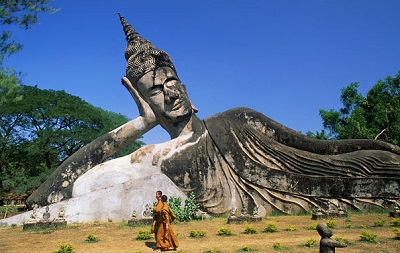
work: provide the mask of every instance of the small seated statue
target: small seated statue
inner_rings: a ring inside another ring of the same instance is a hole
[[[30,216],[30,220],[31,218],[30,222],[32,222],[36,221],[37,215],[37,210],[38,206],[39,205],[35,204],[33,206],[32,214]]]
[[[45,211],[46,212],[42,215],[44,216],[42,216],[44,221],[48,221],[50,219],[49,206],[46,206]]]
[[[331,239],[331,238],[333,234],[331,229],[324,223],[319,223],[317,226],[317,230],[320,236],[321,236],[319,253],[333,253],[335,252],[335,248],[340,248],[347,247],[347,244]]]

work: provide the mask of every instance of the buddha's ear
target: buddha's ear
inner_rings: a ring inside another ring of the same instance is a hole
[[[197,106],[196,108],[190,99],[189,96],[187,92],[186,85],[182,83],[183,89],[184,87],[185,92],[189,99],[191,104],[192,109],[194,113],[197,113],[198,111]]]

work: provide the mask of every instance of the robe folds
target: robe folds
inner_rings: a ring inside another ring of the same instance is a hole
[[[236,108],[204,119],[205,131],[178,153],[165,159],[161,165],[162,171],[185,193],[194,192],[198,202],[204,210],[216,214],[227,213],[233,210],[256,212],[261,208],[267,213],[279,212],[294,213],[318,209],[327,210],[330,205],[345,209],[355,209],[386,208],[400,199],[400,147],[383,142],[371,140],[320,140],[309,138],[286,127],[253,110],[245,108]]]
[[[157,249],[165,250],[170,249],[175,249],[179,247],[179,243],[172,229],[171,223],[176,217],[174,213],[167,203],[159,201],[157,205],[153,208],[153,217],[156,221],[155,228],[155,235],[156,245]],[[167,229],[167,224],[169,225],[169,229]]]

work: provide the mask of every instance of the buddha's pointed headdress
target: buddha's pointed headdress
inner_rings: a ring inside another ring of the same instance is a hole
[[[140,36],[132,26],[118,13],[120,18],[121,23],[126,36],[127,44],[125,51],[125,59],[127,60],[126,73],[127,78],[133,83],[136,83],[143,75],[160,67],[169,67],[173,69],[175,73],[177,73],[173,63],[171,59],[167,53],[154,47],[152,43]]]

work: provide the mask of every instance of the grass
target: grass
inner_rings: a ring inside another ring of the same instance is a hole
[[[180,252],[198,253],[211,252],[229,253],[250,251],[255,252],[288,252],[309,253],[318,251],[320,237],[316,231],[308,228],[313,221],[310,216],[268,216],[262,222],[249,224],[227,224],[227,218],[214,218],[210,220],[177,223],[173,222],[172,227],[180,243]],[[130,227],[120,223],[103,222],[105,223],[73,224],[61,229],[50,229],[45,232],[40,230],[22,231],[22,227],[0,227],[0,252],[16,253],[27,252],[49,253],[57,250],[60,244],[71,245],[76,253],[108,252],[113,253],[151,252],[151,247],[155,245],[153,237],[147,240],[136,240],[139,231],[151,229],[147,226]],[[354,252],[378,252],[395,253],[400,247],[400,240],[395,239],[396,235],[390,222],[386,222],[383,226],[374,226],[374,221],[381,219],[389,221],[388,214],[381,213],[359,214],[349,214],[351,222],[340,219],[334,219],[337,226],[333,229],[333,238],[346,238],[350,245],[344,249],[337,249],[336,252],[356,253]],[[278,230],[272,233],[243,234],[246,227],[250,226],[258,231],[262,231],[271,223],[277,225]],[[360,240],[361,233],[365,231],[361,224],[368,226],[368,231],[376,236],[377,243],[364,242]],[[225,228],[231,230],[233,235],[229,236],[217,236],[219,228]],[[86,243],[85,239],[90,234],[102,239],[96,243]],[[191,231],[203,231],[205,236],[194,238],[190,236]],[[317,240],[315,247],[306,247],[305,244],[311,237]],[[299,230],[288,232],[283,230],[288,227],[295,227]],[[278,250],[273,247],[276,242],[284,247]],[[353,225],[351,229],[345,227],[349,224]],[[329,220],[322,220],[318,222],[325,222]]]

